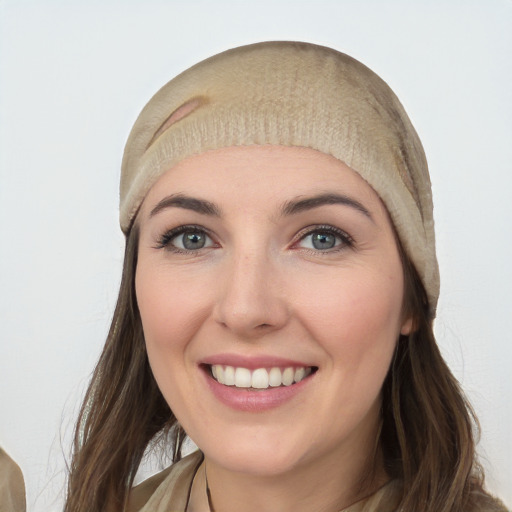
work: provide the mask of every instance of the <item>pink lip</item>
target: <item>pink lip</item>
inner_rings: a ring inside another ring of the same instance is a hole
[[[202,371],[208,387],[215,397],[223,404],[231,408],[239,411],[256,413],[265,411],[279,407],[290,401],[304,390],[310,383],[314,374],[299,382],[288,386],[284,386],[255,391],[244,388],[237,388],[233,386],[225,386],[216,381],[210,374],[209,369],[203,366]],[[274,362],[268,367],[282,366]],[[266,367],[266,365],[254,367],[257,368]],[[292,363],[286,366],[294,366]],[[303,366],[300,363],[295,366]]]
[[[261,356],[251,357],[227,353],[225,354],[219,354],[206,358],[200,363],[207,365],[220,365],[246,368],[252,370],[259,368],[267,368],[278,367],[282,368],[291,367],[308,367],[313,365],[307,363],[273,356]]]

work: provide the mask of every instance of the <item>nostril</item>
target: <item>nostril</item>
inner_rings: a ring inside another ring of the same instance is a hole
[[[272,327],[271,324],[266,323],[262,323],[264,324],[261,324],[257,326],[255,327],[259,329],[263,329],[267,328]]]

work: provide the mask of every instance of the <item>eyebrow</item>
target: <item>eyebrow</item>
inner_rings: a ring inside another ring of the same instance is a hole
[[[368,209],[363,206],[359,201],[344,195],[328,193],[318,195],[298,200],[288,201],[283,205],[281,212],[283,216],[293,215],[304,211],[327,205],[333,205],[338,204],[348,206],[363,214],[371,220],[374,221]]]
[[[158,202],[158,203],[151,211],[149,216],[152,217],[167,208],[174,207],[190,210],[205,215],[219,217],[221,216],[220,209],[214,204],[208,201],[191,197],[181,194],[175,194],[167,197]]]
[[[338,204],[351,207],[364,215],[373,221],[371,214],[360,202],[347,196],[333,193],[326,193],[302,199],[286,201],[281,208],[281,216],[289,216],[326,205],[333,205]],[[173,207],[187,209],[203,215],[221,217],[221,211],[218,206],[211,202],[206,200],[195,198],[181,194],[173,194],[162,199],[150,212],[150,217],[153,217],[164,209]]]

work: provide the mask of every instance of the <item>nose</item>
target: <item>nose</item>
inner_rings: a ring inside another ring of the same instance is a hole
[[[289,320],[289,309],[284,296],[284,290],[280,283],[278,265],[266,254],[257,255],[253,253],[235,256],[230,262],[225,262],[225,270],[219,276],[219,291],[214,313],[217,322],[240,338],[253,339],[284,327]]]

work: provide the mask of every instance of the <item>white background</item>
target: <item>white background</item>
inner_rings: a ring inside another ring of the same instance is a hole
[[[29,511],[60,510],[70,433],[83,390],[104,341],[115,302],[121,267],[123,240],[117,225],[118,178],[123,146],[136,115],[154,92],[175,74],[203,58],[233,46],[269,39],[305,40],[332,46],[361,60],[388,81],[406,107],[424,143],[432,174],[442,287],[436,331],[442,350],[475,406],[484,430],[479,450],[487,472],[488,487],[512,505],[512,301],[512,0],[351,1],[147,1],[0,0],[0,443],[20,463],[27,480]]]

